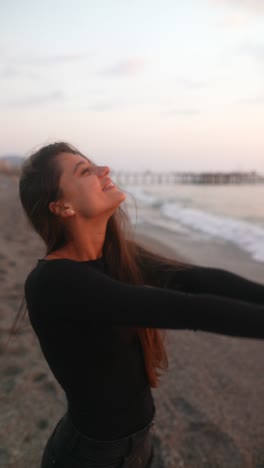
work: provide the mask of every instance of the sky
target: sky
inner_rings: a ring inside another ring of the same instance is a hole
[[[15,154],[26,156],[43,145],[62,140],[71,143],[97,163],[109,165],[113,170],[144,171],[251,171],[264,172],[264,0],[47,0],[40,2],[29,0],[0,0],[0,155]]]

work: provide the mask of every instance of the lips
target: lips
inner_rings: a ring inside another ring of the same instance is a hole
[[[115,185],[110,179],[105,185],[103,188],[103,191],[105,191],[115,186]]]

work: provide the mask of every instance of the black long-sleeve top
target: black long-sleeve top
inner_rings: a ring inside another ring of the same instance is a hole
[[[76,261],[68,259],[40,260],[28,276],[25,283],[25,295],[31,324],[38,338],[44,356],[53,374],[65,392],[68,403],[68,409],[77,428],[87,436],[102,440],[110,440],[123,437],[144,427],[155,414],[155,407],[145,368],[141,345],[134,327],[153,327],[177,330],[181,329],[198,330],[227,335],[260,339],[264,339],[264,285],[256,283],[224,270],[197,266],[183,270],[173,269],[165,272],[150,270],[145,278],[147,286],[136,286],[113,279],[109,274],[103,258],[90,261]]]

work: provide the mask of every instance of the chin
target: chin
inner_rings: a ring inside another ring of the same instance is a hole
[[[122,197],[122,201],[124,201],[126,199],[126,195],[125,192],[120,191]]]
[[[124,192],[117,188],[116,195],[120,201],[121,202],[122,202],[126,199],[126,195],[125,192]]]

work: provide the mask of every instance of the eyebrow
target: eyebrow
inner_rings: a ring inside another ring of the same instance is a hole
[[[74,167],[73,173],[74,175],[76,171],[80,165],[85,164],[85,161],[79,161]],[[90,160],[86,159],[86,163],[87,162],[90,164],[91,163]]]

